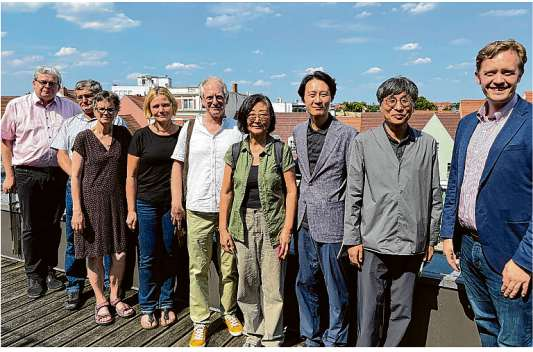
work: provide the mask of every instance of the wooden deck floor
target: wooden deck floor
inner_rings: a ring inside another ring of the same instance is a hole
[[[0,343],[1,347],[14,346],[30,346],[53,347],[65,346],[78,347],[108,347],[112,346],[131,347],[149,346],[153,347],[188,346],[188,341],[192,328],[188,307],[177,307],[178,322],[169,327],[144,330],[140,327],[139,316],[129,319],[116,318],[115,323],[108,326],[97,326],[94,321],[94,296],[91,289],[87,286],[84,292],[84,302],[79,310],[72,312],[67,311],[62,307],[66,296],[64,290],[49,293],[37,300],[30,300],[26,294],[26,279],[23,267],[23,263],[2,257],[1,262],[1,332]],[[209,338],[207,346],[226,346],[239,347],[244,343],[244,336],[232,337],[227,331],[219,313],[213,313],[211,317],[212,322],[209,327]],[[125,295],[125,301],[134,306],[137,312],[140,311],[135,290],[128,290]],[[58,277],[65,281],[64,275]]]

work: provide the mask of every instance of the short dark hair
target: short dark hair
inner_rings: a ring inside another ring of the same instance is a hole
[[[273,107],[271,102],[269,98],[262,94],[254,94],[249,96],[244,100],[239,109],[237,113],[238,129],[243,133],[248,133],[247,122],[248,116],[251,111],[258,102],[264,102],[267,106],[268,111],[270,119],[270,123],[267,130],[267,133],[271,133],[275,129],[275,125],[276,119]]]
[[[298,94],[304,102],[305,91],[305,87],[308,82],[313,79],[321,80],[327,84],[329,88],[331,96],[331,100],[333,100],[335,96],[336,92],[336,84],[335,80],[331,76],[326,73],[322,71],[314,71],[314,72],[305,76],[302,80],[298,89]]]
[[[379,105],[387,97],[391,95],[396,95],[405,92],[411,99],[414,105],[418,98],[418,89],[416,85],[409,79],[405,77],[401,76],[397,76],[388,79],[380,85],[376,93],[376,95]]]
[[[107,101],[113,103],[114,106],[117,111],[120,109],[120,98],[115,93],[108,91],[104,90],[96,94],[93,100],[93,108],[96,108],[97,103],[101,101]]]

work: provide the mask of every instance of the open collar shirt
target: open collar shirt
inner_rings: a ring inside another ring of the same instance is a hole
[[[70,158],[72,158],[72,149],[75,139],[79,132],[88,129],[93,128],[98,120],[95,118],[90,118],[82,112],[66,120],[62,125],[52,143],[51,148],[58,150],[67,150]],[[117,116],[114,121],[114,125],[127,127],[125,121],[119,116]]]
[[[221,186],[225,162],[224,157],[226,152],[234,143],[239,142],[243,139],[243,134],[238,130],[236,119],[224,117],[220,128],[217,133],[211,134],[207,129],[203,123],[203,115],[198,115],[192,131],[189,149],[186,202],[186,208],[193,211],[215,213],[219,211]],[[185,148],[188,123],[186,123],[183,128],[180,134],[174,151],[171,157],[175,160],[184,162],[185,156]]]
[[[0,123],[1,128],[2,140],[13,140],[13,153],[12,162],[13,166],[53,167],[57,166],[56,150],[51,149],[51,144],[65,120],[81,112],[80,107],[75,103],[67,98],[57,96],[45,107],[35,93],[31,93],[14,99],[9,102]]]
[[[508,119],[518,99],[516,93],[513,98],[499,111],[491,115],[487,115],[487,103],[483,104],[477,114],[479,122],[474,131],[468,145],[463,180],[459,200],[458,216],[460,225],[468,229],[477,230],[475,212],[479,184],[489,152],[496,138]]]

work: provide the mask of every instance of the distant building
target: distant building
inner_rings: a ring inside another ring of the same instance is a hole
[[[442,111],[451,110],[452,106],[452,103],[450,102],[434,102],[437,108],[437,111]]]

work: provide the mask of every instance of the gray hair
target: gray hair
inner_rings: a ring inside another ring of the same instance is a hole
[[[37,80],[39,74],[45,74],[52,75],[56,77],[58,82],[58,86],[60,86],[62,81],[60,72],[54,67],[50,66],[38,66],[34,72],[34,80]]]
[[[97,94],[103,90],[100,83],[94,80],[88,79],[90,80],[81,80],[77,82],[75,86],[75,90],[89,89],[93,94]]]
[[[381,84],[378,89],[376,95],[379,105],[387,97],[391,95],[395,95],[400,94],[404,92],[409,96],[414,104],[418,97],[418,88],[412,81],[405,77],[401,76],[395,76],[397,77],[390,78]]]
[[[225,83],[221,78],[215,76],[211,76],[206,79],[200,83],[200,97],[203,98],[204,96],[204,86],[209,82],[214,81],[218,83],[222,86],[223,90],[224,97],[227,99],[229,95],[227,87]]]
[[[96,94],[93,100],[93,108],[96,108],[97,103],[101,101],[108,101],[112,103],[117,111],[120,109],[120,99],[117,94],[113,93],[113,92],[102,90],[102,91]]]

